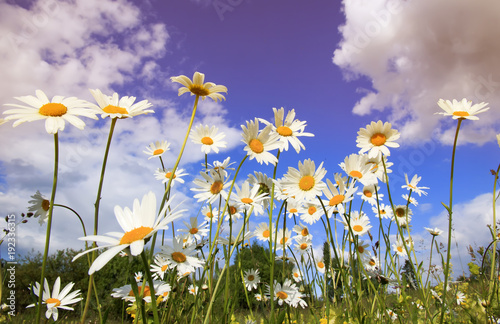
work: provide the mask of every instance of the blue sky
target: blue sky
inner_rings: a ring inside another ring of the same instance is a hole
[[[440,110],[436,103],[439,99],[467,98],[475,102],[488,101],[491,109],[474,122],[466,121],[460,135],[455,178],[455,235],[465,266],[466,246],[488,244],[486,224],[491,224],[493,179],[489,170],[498,167],[500,152],[494,136],[500,132],[498,105],[500,101],[499,30],[493,24],[500,11],[490,9],[500,4],[492,0],[482,0],[474,4],[464,0],[416,1],[381,0],[373,1],[285,1],[239,0],[189,1],[185,0],[151,1],[46,0],[42,1],[8,1],[0,3],[0,66],[3,73],[0,96],[1,103],[14,103],[13,96],[34,95],[35,89],[42,89],[50,97],[57,94],[91,100],[89,88],[147,99],[154,104],[155,114],[118,122],[104,185],[101,228],[104,232],[118,229],[112,211],[114,205],[127,206],[150,190],[161,193],[161,186],[152,175],[159,162],[147,159],[142,152],[150,142],[168,139],[172,149],[166,156],[167,166],[175,160],[188,121],[193,97],[179,97],[169,77],[183,74],[191,77],[195,70],[206,74],[206,80],[228,86],[227,100],[221,103],[202,102],[196,123],[215,124],[227,134],[228,149],[210,159],[222,160],[228,155],[238,163],[243,156],[240,125],[256,117],[272,120],[272,107],[296,110],[297,118],[307,121],[307,130],[316,136],[302,140],[307,149],[298,154],[292,151],[283,154],[278,170],[279,177],[299,162],[311,157],[318,166],[322,161],[331,180],[345,157],[358,151],[355,143],[358,129],[373,121],[390,121],[401,133],[400,148],[392,150],[390,160],[394,162],[392,184],[397,197],[402,193],[404,173],[422,175],[421,185],[430,187],[428,196],[418,199],[420,205],[414,208],[413,229],[415,237],[428,245],[429,237],[422,228],[437,226],[446,231],[446,215],[440,201],[448,202],[451,145],[455,123],[435,113]],[[0,209],[4,215],[24,212],[37,189],[49,197],[52,177],[52,137],[46,134],[42,123],[36,122],[13,128],[8,123],[0,126]],[[61,173],[56,202],[65,203],[81,212],[90,229],[100,166],[109,120],[95,122],[89,120],[83,132],[68,126],[61,134]],[[52,250],[68,247],[81,248],[81,242],[67,239],[82,236],[73,217],[60,210],[54,219]],[[42,245],[45,229],[32,221],[18,229],[18,249],[23,252]],[[204,157],[198,147],[190,145],[180,165],[195,176]],[[255,169],[270,173],[272,169],[247,160],[243,175]],[[188,196],[191,183],[187,180],[185,190],[179,190],[179,197]]]

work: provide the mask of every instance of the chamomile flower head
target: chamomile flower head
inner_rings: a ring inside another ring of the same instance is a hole
[[[198,286],[196,286],[192,284],[188,287],[188,289],[189,293],[195,296],[196,296],[199,290]]]
[[[227,192],[224,190],[230,185],[226,180],[225,175],[221,174],[214,173],[209,175],[204,172],[199,172],[203,179],[198,179],[198,178],[193,181],[198,187],[196,188],[191,188],[191,191],[200,192],[193,197],[199,200],[197,202],[205,201],[211,204],[218,199],[222,198],[227,199]]]
[[[324,216],[324,211],[321,205],[315,200],[310,200],[312,201],[307,201],[302,204],[298,210],[299,215],[301,220],[310,225],[311,225],[315,223],[320,219],[323,214]]]
[[[163,280],[166,272],[169,268],[169,263],[160,255],[158,253],[155,257],[154,262],[155,263],[151,265],[151,270],[153,279],[158,280]]]
[[[429,189],[429,187],[419,187],[417,186],[421,179],[417,174],[414,175],[411,181],[408,181],[408,176],[405,172],[405,179],[406,185],[403,185],[402,188],[405,188],[414,192],[421,196],[421,194],[427,195],[427,192],[423,191],[423,189]]]
[[[378,258],[375,257],[370,254],[365,260],[364,258],[364,265],[366,270],[371,272],[375,272],[380,270],[380,264]]]
[[[192,244],[185,246],[181,237],[177,237],[172,240],[172,245],[165,245],[161,247],[160,256],[168,263],[171,268],[176,267],[178,274],[184,274],[194,272],[196,268],[203,267],[204,261],[199,259],[197,255],[196,246]]]
[[[316,260],[315,263],[316,269],[319,273],[323,275],[325,272],[326,268],[323,257],[320,259]]]
[[[131,255],[136,256],[142,252],[146,243],[154,233],[160,230],[168,229],[167,225],[180,217],[185,210],[178,210],[178,207],[172,207],[170,203],[174,197],[166,203],[163,209],[157,215],[156,208],[156,197],[154,193],[150,192],[143,197],[142,202],[135,198],[132,210],[127,207],[123,209],[116,205],[114,209],[115,216],[124,233],[118,232],[111,232],[106,235],[90,235],[80,238],[80,240],[100,242],[108,244],[89,249],[75,256],[72,261],[87,253],[99,249],[108,249],[96,258],[89,270],[89,275],[99,270],[104,266],[116,255],[124,249],[129,248]]]
[[[230,221],[234,223],[243,218],[242,212],[243,210],[239,205],[231,201],[228,205],[225,215],[224,219],[225,223]]]
[[[438,236],[442,234],[443,232],[443,231],[437,228],[437,227],[433,229],[431,228],[423,227],[433,236]]]
[[[183,221],[183,224],[187,227],[185,228],[178,229],[179,232],[182,232],[187,234],[198,241],[201,241],[204,236],[208,235],[209,230],[207,222],[203,222],[200,224],[198,224],[198,219],[195,215],[194,217],[190,217],[190,222]]]
[[[328,214],[329,219],[333,214],[334,212],[338,212],[342,215],[345,211],[344,204],[350,201],[354,198],[354,194],[358,188],[354,186],[354,182],[351,183],[347,189],[346,185],[344,181],[338,181],[337,184],[333,184],[328,178],[326,181],[327,186],[323,192],[328,200],[329,201],[323,201]]]
[[[237,236],[233,235],[228,236],[224,237],[219,237],[218,239],[218,243],[221,244],[229,246],[233,246],[242,244],[244,241],[253,238],[253,234],[251,232],[247,231],[240,236],[239,240],[237,240]]]
[[[68,306],[82,300],[82,298],[77,296],[81,295],[80,294],[80,290],[76,290],[72,292],[70,292],[74,285],[72,282],[68,284],[60,291],[61,284],[61,280],[59,276],[54,283],[53,289],[51,293],[47,279],[45,278],[44,284],[44,288],[43,292],[41,292],[41,288],[38,282],[32,287],[33,293],[37,296],[42,293],[42,303],[47,305],[47,310],[45,314],[47,319],[53,318],[54,322],[58,320],[58,309],[70,310],[74,310],[73,308]],[[35,304],[31,304],[26,307],[31,307],[35,306]]]
[[[459,291],[458,290],[455,296],[456,298],[457,305],[460,305],[465,302],[466,298],[465,294],[463,292]]]
[[[453,99],[453,101],[440,99],[438,102],[438,106],[444,110],[444,112],[438,112],[435,114],[440,114],[446,116],[452,116],[453,119],[463,119],[476,120],[480,119],[474,115],[484,112],[490,109],[487,107],[488,103],[482,102],[481,103],[472,105],[472,101],[470,101],[464,98],[460,101],[455,100],[457,99]]]
[[[147,146],[145,151],[142,151],[146,154],[149,155],[148,159],[151,159],[155,157],[159,157],[169,150],[170,145],[171,144],[166,141],[158,141],[151,143]]]
[[[161,180],[163,184],[164,183],[168,183],[168,182],[172,176],[172,173],[173,169],[166,169],[164,170],[160,168],[159,168],[155,171],[154,175],[157,180]],[[185,181],[181,178],[184,176],[188,174],[184,172],[186,170],[182,169],[177,169],[173,175],[171,186],[174,187],[175,183],[179,183],[183,184]]]
[[[302,281],[303,276],[300,270],[296,265],[292,270],[292,277],[295,282],[299,282]]]
[[[131,302],[136,302],[136,297],[133,290],[131,285],[129,284],[118,288],[114,288],[111,296],[115,298],[120,298],[126,301]],[[142,298],[146,303],[150,303],[152,299],[151,298],[151,289],[148,283],[138,282],[138,293],[140,294],[142,290],[143,292]],[[157,292],[159,287],[165,283],[158,281],[153,281],[155,294]],[[145,287],[142,286],[145,285]]]
[[[325,183],[322,180],[327,171],[323,167],[323,163],[320,164],[316,170],[315,162],[310,159],[306,159],[303,163],[299,161],[298,170],[292,167],[288,167],[288,171],[280,182],[281,185],[288,194],[298,200],[307,200],[305,201],[315,200],[317,196],[321,196],[323,191],[326,187]]]
[[[247,121],[246,126],[242,125],[241,126],[243,132],[242,135],[243,139],[242,140],[246,145],[244,150],[250,158],[250,160],[255,158],[259,164],[265,163],[266,165],[270,164],[274,165],[278,162],[276,156],[271,153],[271,151],[281,148],[283,144],[279,140],[279,134],[272,132],[272,125],[266,126],[263,130],[259,132],[259,122],[257,118],[253,121]]]
[[[295,251],[296,251],[301,255],[303,255],[310,251],[312,247],[312,239],[306,236],[296,236],[295,239]]]
[[[413,213],[412,210],[405,205],[397,205],[395,206],[394,207],[394,212],[393,210],[392,220],[396,221],[399,226],[405,226],[409,224],[412,218]]]
[[[7,106],[14,107],[14,109],[10,109],[3,112],[6,116],[4,121],[15,120],[12,127],[15,127],[22,123],[40,120],[45,120],[45,128],[48,134],[54,134],[64,130],[66,121],[81,130],[85,128],[85,123],[78,117],[81,116],[94,119],[98,119],[93,111],[87,107],[92,105],[86,101],[71,97],[65,98],[62,96],[54,96],[50,101],[44,92],[40,90],[36,90],[36,97],[30,95],[19,97],[13,97],[26,105],[12,104],[4,104]]]
[[[418,201],[413,197],[411,197],[407,194],[402,194],[402,198],[409,203],[415,206],[418,206]]]
[[[342,216],[341,222],[343,223],[346,231],[352,230],[352,234],[361,236],[367,233],[371,227],[369,219],[366,214],[362,213],[360,214],[356,211],[352,211],[349,216]]]
[[[373,205],[372,210],[375,214],[376,217],[384,219],[384,218],[389,219],[391,219],[393,214],[392,211],[391,205],[379,204],[378,207]]]
[[[269,241],[271,234],[272,236],[273,230],[269,228],[269,223],[265,222],[262,222],[256,227],[253,233],[254,233],[254,237],[260,241]]]
[[[143,277],[143,273],[139,271],[140,272],[136,272],[134,275],[134,279],[135,277],[136,282],[138,282],[142,281]]]
[[[204,83],[205,76],[203,73],[195,72],[192,80],[187,77],[188,76],[182,75],[170,78],[172,82],[176,82],[181,84],[185,87],[181,87],[178,91],[178,95],[180,96],[185,93],[189,92],[191,95],[195,95],[201,97],[203,101],[207,96],[216,102],[219,100],[225,100],[225,96],[220,93],[227,93],[227,88],[222,85],[216,85],[215,83],[209,82]]]
[[[224,161],[220,162],[221,161],[214,161],[213,164],[214,165],[208,164],[207,168],[207,172],[208,172],[213,176],[216,174],[222,177],[227,177],[228,175],[228,170],[236,170],[230,165],[232,165],[236,162],[230,162],[230,157],[227,157]],[[203,164],[203,167],[205,167],[205,164]]]
[[[215,126],[210,127],[207,125],[201,125],[201,124],[192,129],[189,136],[192,142],[196,144],[201,144],[201,151],[206,154],[208,154],[213,151],[213,152],[218,153],[220,148],[225,148],[228,143],[222,140],[225,138],[225,134],[219,131],[219,129]]]
[[[248,174],[248,181],[251,185],[259,187],[258,194],[266,194],[266,197],[270,197],[271,192],[272,194],[273,184],[275,188],[278,186],[277,181],[263,173],[262,172],[254,171],[254,174]],[[263,201],[264,205],[264,209],[268,209],[270,205],[270,198]]]
[[[403,257],[407,256],[407,253],[402,240],[400,239],[402,238],[398,238],[396,242],[392,246],[393,250],[398,256]]]
[[[32,205],[28,207],[28,211],[33,213],[34,218],[35,217],[39,217],[39,221],[40,225],[42,225],[47,221],[50,207],[50,201],[47,199],[37,190],[37,191],[34,196],[30,196],[34,199],[27,202]]]
[[[360,182],[365,186],[377,183],[377,178],[375,174],[371,171],[371,167],[368,163],[368,156],[364,154],[360,155],[356,154],[352,154],[345,158],[344,162],[339,164],[339,165],[344,171],[348,176]]]
[[[367,152],[369,158],[374,158],[381,155],[389,156],[390,154],[389,148],[396,148],[400,145],[394,141],[400,138],[400,134],[397,130],[393,129],[391,123],[379,121],[377,122],[372,122],[364,128],[360,128],[356,142],[357,142],[357,147],[361,148],[359,152],[361,154]]]
[[[168,300],[169,296],[170,296],[171,288],[170,284],[164,283],[163,282],[155,291],[156,295],[160,297],[159,302],[163,302],[167,300]]]
[[[259,270],[257,269],[249,269],[244,272],[244,281],[246,288],[247,286],[248,291],[251,291],[253,289],[257,289],[257,286],[260,282]]]
[[[292,305],[294,298],[296,294],[300,294],[297,287],[289,279],[285,279],[283,286],[275,280],[274,285],[274,294],[273,298],[275,301],[277,300],[280,307],[284,303],[289,304],[287,305]],[[267,295],[270,296],[270,288],[268,285],[267,290]]]
[[[205,221],[209,223],[209,224],[212,222],[217,222],[218,218],[218,213],[217,208],[212,207],[209,205],[203,207],[201,212],[204,217]]]
[[[387,156],[383,155],[379,155],[378,157],[372,158],[368,158],[366,162],[367,165],[370,166],[370,171],[375,174],[378,180],[379,180],[384,183],[386,182],[386,177],[385,172],[386,170],[388,174],[393,172],[390,168],[394,163],[388,161],[388,160]],[[385,165],[385,171],[384,168],[384,163]]]
[[[279,250],[291,246],[292,242],[292,237],[291,239],[292,234],[290,230],[288,229],[283,230],[283,228],[282,228],[278,230],[276,237],[276,242],[274,242],[276,245],[276,249]]]
[[[294,109],[289,110],[285,119],[284,113],[284,109],[283,107],[279,109],[273,108],[275,123],[273,126],[273,130],[280,135],[280,140],[284,145],[280,150],[288,151],[289,144],[299,153],[301,149],[305,149],[305,147],[301,141],[297,138],[302,136],[313,137],[314,135],[310,133],[304,132],[306,122],[295,119],[295,113]],[[268,126],[270,123],[262,119],[259,119]]]
[[[101,118],[111,117],[112,118],[127,118],[155,112],[149,108],[153,105],[146,100],[135,103],[136,97],[130,96],[124,96],[120,98],[118,94],[114,93],[110,96],[104,94],[98,89],[94,90],[90,89],[91,93],[98,105],[92,105],[92,108],[95,114],[101,114]]]
[[[377,197],[379,202],[382,200],[383,194],[377,192],[380,190],[380,187],[373,184],[372,185],[364,186],[361,193],[360,191],[359,193],[357,194],[361,196],[361,199],[367,202],[372,206],[376,206],[377,204]]]
[[[298,235],[295,237],[303,237],[308,238],[312,240],[312,234],[310,234],[309,228],[305,225],[300,222],[298,223],[300,224],[295,225],[292,230]]]
[[[371,255],[369,249],[370,246],[368,242],[364,242],[363,240],[359,240],[356,245],[356,256],[359,255],[360,259],[363,260],[370,257]]]
[[[267,193],[260,193],[260,186],[254,185],[250,189],[250,184],[247,180],[242,184],[241,189],[236,183],[235,187],[236,193],[231,194],[231,200],[237,203],[240,208],[246,211],[253,209],[253,213],[256,215],[262,215],[264,212],[264,201],[269,199]]]

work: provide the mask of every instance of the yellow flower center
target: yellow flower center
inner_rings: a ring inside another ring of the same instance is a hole
[[[459,117],[466,117],[471,115],[467,112],[465,111],[455,111],[454,113],[453,111],[453,115]]]
[[[253,139],[249,142],[249,146],[251,150],[255,153],[261,153],[264,151],[264,147],[261,141],[257,139]]]
[[[168,269],[168,265],[164,265],[161,267],[161,271],[164,272]]]
[[[143,295],[144,297],[149,296],[151,295],[149,286],[145,286],[144,291],[144,295]],[[132,296],[133,298],[134,294],[132,289],[127,296]],[[138,291],[141,292],[142,290],[142,286],[138,286]]]
[[[264,230],[262,234],[263,237],[268,238],[270,237],[270,231],[268,230]]]
[[[143,239],[154,230],[152,229],[154,228],[141,226],[141,227],[137,228],[125,233],[121,239],[119,245],[125,244],[130,244],[133,242]]]
[[[358,246],[358,251],[359,253],[363,253],[364,251],[365,250],[363,246]]]
[[[405,209],[403,208],[396,208],[395,212],[397,217],[404,217],[405,215]]]
[[[363,193],[366,197],[371,198],[372,196],[372,192],[370,190],[367,190],[363,191]]]
[[[400,246],[398,246],[397,249],[398,252],[402,253],[403,252],[403,248]]]
[[[103,111],[106,113],[113,114],[128,114],[128,113],[127,109],[111,105],[109,105],[104,108],[103,107]]]
[[[194,84],[192,84],[189,88],[190,92],[191,92],[196,95],[201,96],[206,96],[210,94],[210,91],[202,85]]]
[[[385,215],[386,213],[385,209],[381,209],[380,212],[381,215]]]
[[[379,146],[384,145],[386,141],[386,137],[384,134],[380,133],[377,133],[371,136],[370,142],[375,146]]]
[[[61,303],[59,299],[53,298],[48,298],[46,301],[47,304],[53,304],[55,303],[54,307],[56,307],[60,306]]]
[[[315,180],[314,177],[308,175],[303,177],[302,177],[300,181],[299,182],[299,188],[304,191],[308,191],[312,189],[313,188],[315,184]]]
[[[360,225],[356,225],[353,227],[353,231],[357,232],[361,232],[363,229],[364,228]]]
[[[345,198],[345,196],[343,195],[335,195],[337,196],[333,196],[329,201],[329,206],[335,206],[343,202]]]
[[[307,249],[308,248],[308,244],[307,243],[303,243],[300,245],[300,249],[303,250]]]
[[[231,207],[230,205],[229,210],[230,215],[234,215],[233,214],[237,213],[237,211],[236,207],[232,206]]]
[[[288,211],[293,214],[293,213],[297,213],[299,211],[295,208],[292,208]]]
[[[156,149],[155,151],[154,149],[153,155],[160,155],[164,153],[164,150],[162,149]]]
[[[39,112],[41,115],[53,117],[59,117],[67,113],[67,107],[60,103],[48,103],[39,108]]]
[[[212,145],[214,143],[212,138],[208,137],[204,137],[201,139],[201,143],[207,145]]]
[[[309,234],[309,232],[307,228],[303,228],[301,231],[302,236],[308,236]]]
[[[375,266],[376,265],[375,261],[371,259],[369,262],[370,267],[371,266]]]
[[[254,201],[250,198],[242,198],[241,201],[242,202],[246,204],[250,204]]]
[[[184,263],[186,260],[186,255],[181,252],[173,252],[171,255],[171,257],[175,262],[180,263]]]
[[[249,280],[247,281],[252,281],[256,278],[254,276],[250,274],[251,275],[248,275],[247,279]]]
[[[170,172],[168,172],[165,174],[165,178],[169,179],[172,175],[172,172],[168,171]],[[174,173],[173,179],[177,178],[176,177],[176,176]]]
[[[215,195],[221,192],[223,188],[223,183],[220,181],[216,181],[211,185],[210,192],[214,195]]]
[[[280,291],[276,293],[276,295],[278,298],[283,300],[287,298],[288,296],[288,294],[287,293],[283,291]]]
[[[317,263],[318,268],[324,268],[325,266],[325,264],[321,261]]]
[[[191,228],[189,232],[194,235],[194,234],[198,233],[198,229],[194,227],[192,228]]]
[[[361,179],[363,175],[362,174],[361,172],[354,170],[349,173],[349,174],[351,177]]]
[[[282,244],[286,243],[288,239],[287,237],[284,237],[280,239],[279,243]]]
[[[213,216],[212,212],[208,211],[210,212],[207,212],[205,216],[209,218],[213,218]]]
[[[297,272],[294,272],[293,275],[296,279],[297,278],[301,275]]]
[[[285,126],[281,126],[277,128],[276,132],[282,136],[287,137],[292,135],[293,133],[291,129],[289,127]]]
[[[317,210],[316,207],[312,206],[311,205],[308,209],[308,213],[309,215],[313,215]]]
[[[41,204],[41,206],[44,211],[48,211],[50,206],[50,201],[48,200],[43,200]]]

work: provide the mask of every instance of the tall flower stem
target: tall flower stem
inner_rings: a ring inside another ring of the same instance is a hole
[[[58,170],[59,148],[58,133],[54,133],[54,170],[52,191],[50,201],[50,206],[49,208],[47,225],[45,246],[42,264],[39,295],[38,299],[36,320],[36,324],[39,324],[41,315],[42,305],[43,298],[42,287],[44,287],[45,275],[45,271],[46,267],[49,248],[51,229],[52,223],[54,202],[56,193],[57,182],[58,178]]]
[[[106,166],[111,142],[115,126],[118,118],[112,118],[109,133],[104,155],[103,160],[97,194],[95,205],[94,224],[94,235],[97,235],[98,229],[99,208],[100,204],[102,189]],[[92,288],[94,281],[94,273],[92,273],[89,278],[89,282],[88,287],[86,300],[84,310],[81,319],[81,324],[84,324],[90,303],[90,297],[92,292]],[[91,256],[91,262],[93,263],[96,257],[96,251],[94,250]],[[98,302],[97,306],[100,314],[100,306]],[[96,243],[94,241],[93,245],[94,249],[96,247]]]
[[[154,282],[151,275],[150,269],[150,265],[147,258],[146,253],[144,250],[141,254],[141,258],[143,262],[145,272],[149,285],[150,290],[151,302],[153,313],[154,323],[156,324],[160,324],[159,319],[157,307],[156,302],[156,296],[154,286]],[[146,320],[144,320],[145,324]],[[145,286],[145,284],[142,285]]]
[[[496,265],[497,243],[498,237],[496,219],[496,199],[497,201],[496,192],[496,186],[499,176],[500,168],[500,164],[496,170],[493,191],[493,222],[492,226],[493,234],[493,250],[491,262],[490,284],[489,289],[489,299],[490,303],[492,302],[495,283],[496,283],[495,276]]]
[[[448,220],[449,220],[448,229],[448,235],[447,254],[446,263],[444,271],[444,276],[443,299],[440,321],[443,324],[446,307],[446,301],[447,287],[449,274],[449,270],[451,255],[451,249],[452,223],[452,209],[453,187],[454,167],[455,159],[455,155],[459,131],[463,118],[459,118],[458,120],[454,142],[453,147],[451,164],[450,183],[450,194],[449,205],[447,206],[443,204],[447,210],[449,215]]]

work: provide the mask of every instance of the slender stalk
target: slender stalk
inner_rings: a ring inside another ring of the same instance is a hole
[[[53,210],[57,184],[58,176],[58,166],[59,152],[58,133],[54,133],[54,170],[52,191],[50,201],[50,205],[48,213],[48,217],[46,235],[46,239],[41,271],[40,288],[38,299],[36,320],[36,324],[39,324],[41,315],[43,296],[43,290],[45,278],[45,273],[49,248],[50,239],[52,222],[53,214]]]
[[[494,286],[497,280],[495,279],[496,259],[497,249],[496,251],[498,236],[497,232],[496,215],[496,186],[499,176],[500,168],[500,164],[496,170],[493,191],[493,222],[492,226],[494,243],[493,244],[493,251],[491,263],[490,283],[489,288],[489,300],[491,304],[493,297]]]
[[[104,155],[103,160],[97,194],[95,205],[94,224],[94,235],[97,235],[98,229],[99,208],[100,204],[102,189],[106,166],[111,142],[115,126],[118,118],[112,118],[109,133]],[[88,287],[86,300],[80,323],[84,324],[90,303],[90,297],[92,292],[92,288],[94,280],[94,273],[92,273],[89,278],[89,282]],[[91,260],[93,264],[96,257],[96,250],[92,251]],[[100,314],[100,306],[98,302],[97,306]],[[93,244],[93,248],[97,247],[95,241]]]
[[[152,278],[150,270],[150,266],[146,256],[146,252],[143,250],[141,254],[141,258],[143,262],[145,272],[149,285],[151,298],[151,302],[153,313],[154,323],[156,324],[160,324],[159,320],[157,307],[156,302],[156,296],[154,288],[154,282]],[[145,284],[142,285],[145,286]],[[145,320],[144,323],[146,322]]]
[[[450,194],[449,205],[444,207],[447,209],[449,215],[448,234],[447,254],[446,263],[444,271],[444,276],[445,278],[443,290],[443,300],[440,321],[443,324],[446,307],[446,301],[447,287],[449,274],[449,270],[451,255],[451,247],[452,225],[452,209],[453,187],[454,167],[455,159],[455,155],[459,131],[463,118],[459,118],[458,120],[454,142],[453,147],[451,164],[450,185]]]

